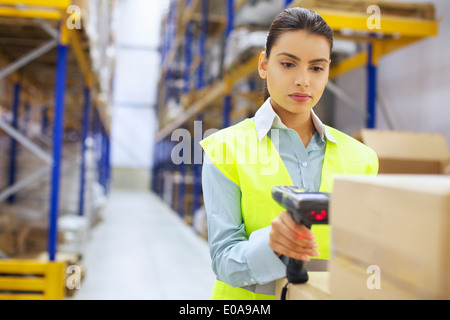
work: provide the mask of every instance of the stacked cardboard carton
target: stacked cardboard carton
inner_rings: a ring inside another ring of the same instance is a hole
[[[445,137],[441,134],[436,134],[421,132],[415,132],[384,130],[363,129],[360,133],[356,133],[355,137],[373,149],[377,154],[379,158],[380,168],[379,173],[394,174],[450,174],[450,154]]]
[[[296,300],[331,300],[332,298],[329,282],[330,282],[330,272],[308,272],[309,279],[307,283],[301,284],[289,284],[286,278],[278,279],[276,285],[276,295],[275,293],[277,299]],[[282,290],[286,287],[287,289],[285,297],[282,297]]]
[[[450,178],[444,175],[380,175],[375,177],[359,176],[336,178],[330,204],[333,255],[330,264],[330,289],[334,299],[450,299],[450,235],[448,231],[450,227]]]

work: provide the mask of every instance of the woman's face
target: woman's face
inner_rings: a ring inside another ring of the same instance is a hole
[[[265,52],[261,53],[259,64],[259,73],[262,78],[267,80],[267,85],[271,98],[271,103],[276,112],[281,108],[286,112],[296,114],[308,112],[317,104],[321,97],[328,81],[330,61],[330,46],[325,36],[310,34],[303,30],[285,32],[280,35],[275,42],[271,50],[269,59],[267,59]]]

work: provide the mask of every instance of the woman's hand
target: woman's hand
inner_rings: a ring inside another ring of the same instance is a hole
[[[310,260],[309,256],[319,256],[319,253],[314,249],[318,247],[314,240],[315,236],[306,226],[296,223],[287,211],[282,211],[279,216],[272,221],[272,228],[270,235],[269,245],[277,255],[284,255],[293,258],[297,260],[308,261]]]

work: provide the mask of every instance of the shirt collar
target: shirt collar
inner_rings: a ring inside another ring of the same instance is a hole
[[[311,110],[312,118],[314,125],[319,133],[322,140],[324,140],[324,136],[328,141],[335,143],[337,143],[337,142],[332,136],[329,132],[326,127],[321,121],[318,116],[317,116],[313,110]]]
[[[257,111],[254,118],[257,134],[259,141],[261,141],[271,128],[287,128],[273,109],[269,97],[264,103]],[[316,114],[311,109],[311,112],[313,123],[320,136],[322,140],[326,139],[334,143],[337,143]]]

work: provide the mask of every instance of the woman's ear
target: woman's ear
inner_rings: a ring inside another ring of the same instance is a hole
[[[267,62],[268,64],[267,56],[265,51],[264,51],[260,54],[258,66],[258,70],[259,74],[262,79],[266,79],[267,77]]]

